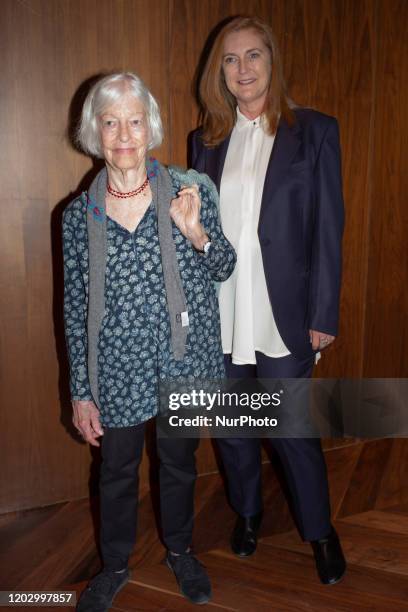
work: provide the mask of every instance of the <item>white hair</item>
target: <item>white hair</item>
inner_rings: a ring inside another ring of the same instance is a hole
[[[83,151],[92,156],[103,158],[98,120],[105,109],[116,102],[128,92],[143,104],[146,114],[150,138],[147,149],[157,148],[163,141],[163,128],[158,104],[155,99],[141,79],[135,74],[131,72],[123,72],[110,74],[98,80],[91,88],[85,100],[77,133],[77,141]]]

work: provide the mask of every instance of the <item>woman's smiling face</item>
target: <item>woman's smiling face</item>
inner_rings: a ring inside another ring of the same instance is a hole
[[[262,112],[265,102],[271,78],[272,67],[270,50],[265,44],[261,35],[255,29],[244,29],[236,32],[232,32],[227,35],[224,42],[222,67],[227,87],[230,92],[236,99],[241,111],[254,109]]]
[[[129,93],[125,93],[119,101],[105,109],[99,117],[100,127],[100,134],[103,154],[107,164],[116,169],[127,170],[139,168],[145,159],[149,138],[149,131],[145,111],[142,102]]]

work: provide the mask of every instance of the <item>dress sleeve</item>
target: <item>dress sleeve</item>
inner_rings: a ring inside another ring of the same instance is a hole
[[[87,354],[87,297],[86,284],[87,270],[83,269],[77,243],[78,235],[84,235],[86,231],[86,219],[84,213],[76,207],[74,202],[68,206],[63,216],[63,247],[64,269],[64,312],[65,334],[70,367],[70,388],[72,400],[93,400],[88,377]]]
[[[218,194],[215,186],[212,182],[210,186],[199,184],[201,201],[201,222],[207,234],[211,240],[211,246],[207,254],[196,253],[201,265],[207,268],[212,280],[219,282],[227,280],[232,273],[236,263],[236,252],[223,233],[221,226],[219,214]],[[210,180],[207,176],[205,181],[210,182]]]

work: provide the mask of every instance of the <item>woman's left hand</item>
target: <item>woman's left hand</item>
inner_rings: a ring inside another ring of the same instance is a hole
[[[192,186],[182,188],[178,193],[178,197],[173,199],[170,206],[170,216],[182,233],[193,245],[197,250],[201,250],[208,239],[204,229],[200,222],[200,214],[201,202],[197,184]]]
[[[326,348],[335,340],[335,336],[326,333],[313,330],[309,330],[310,337],[310,341],[312,345],[313,350],[322,350]]]

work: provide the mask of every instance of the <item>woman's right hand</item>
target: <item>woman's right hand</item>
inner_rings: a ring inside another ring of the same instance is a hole
[[[73,412],[73,423],[76,428],[85,441],[94,446],[100,446],[99,442],[95,439],[103,435],[103,430],[101,424],[100,425],[99,411],[94,402],[90,400],[72,400]]]
[[[195,184],[189,187],[183,187],[177,194],[178,197],[173,199],[170,206],[170,217],[182,233],[193,245],[199,252],[209,239],[200,221],[200,216],[201,202],[198,185]]]

